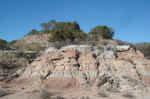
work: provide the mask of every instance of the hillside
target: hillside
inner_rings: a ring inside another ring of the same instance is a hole
[[[43,50],[49,46],[48,38],[48,34],[41,34],[37,35],[32,35],[23,37],[21,40],[17,40],[16,43],[15,42],[12,46],[19,50],[25,50],[34,51],[38,51]]]
[[[147,75],[150,71],[150,61],[144,58],[144,55],[138,50],[136,50],[131,46],[125,43],[124,45],[119,45],[117,40],[108,40],[104,39],[97,42],[89,42],[86,44],[70,45],[61,47],[59,49],[52,46],[46,49],[45,52],[35,59],[32,63],[27,66],[17,78],[12,80],[8,82],[1,82],[1,89],[6,92],[9,90],[16,90],[15,92],[2,98],[3,99],[9,98],[14,99],[20,99],[20,95],[25,97],[21,99],[45,99],[44,97],[50,97],[48,99],[65,99],[63,98],[70,99],[70,98],[77,99],[85,98],[96,99],[103,99],[104,97],[109,99],[111,97],[114,99],[125,99],[131,97],[138,99],[148,99],[149,95],[150,79],[149,75]],[[8,89],[4,87],[9,86]],[[30,39],[28,38],[22,38],[25,39]],[[34,38],[29,41],[33,40],[34,42]]]
[[[112,39],[115,33],[113,29],[107,26],[96,26],[88,33],[83,32],[77,22],[60,22],[50,21],[50,22],[42,24],[43,30],[39,31],[35,30],[30,31],[26,36],[19,40],[15,40],[11,42],[6,42],[5,40],[1,40],[0,57],[0,98],[3,99],[105,99],[124,99],[128,98],[143,99],[149,99],[150,87],[150,60],[144,55],[149,55],[149,44],[146,43],[146,46],[142,44],[133,44],[119,40]]]

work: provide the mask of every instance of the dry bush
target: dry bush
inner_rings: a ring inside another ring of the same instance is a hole
[[[25,68],[26,67],[28,63],[26,59],[22,58],[18,58],[14,55],[16,54],[8,53],[4,53],[0,55],[0,75],[3,76],[11,76],[15,73],[17,73],[15,72],[19,69]]]
[[[0,39],[0,50],[4,50],[8,49],[8,42],[6,40]]]

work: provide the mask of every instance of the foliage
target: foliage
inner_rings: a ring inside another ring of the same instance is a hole
[[[9,42],[9,46],[13,45],[14,44],[18,41],[16,40],[11,40],[13,41]]]
[[[40,24],[42,28],[42,32],[45,33],[49,33],[49,32],[52,28],[56,22],[55,20],[51,20],[47,23],[45,23],[45,22]]]
[[[52,29],[50,34],[49,41],[53,41],[51,42],[56,41],[63,41],[68,39],[72,41],[73,41],[77,38],[83,39],[84,38],[86,34],[80,30],[80,27],[78,23],[76,22],[71,22],[73,23],[69,22],[59,22],[55,23],[54,27]]]
[[[112,39],[114,35],[114,31],[109,27],[105,26],[96,26],[96,27],[92,29],[89,33],[89,36],[94,39],[96,40],[100,37],[102,37],[108,39]]]
[[[35,29],[33,29],[26,35],[30,37],[31,37],[31,38],[28,42],[28,39],[18,40],[14,40],[7,44],[12,47],[10,48],[15,48],[23,51],[28,50],[35,51],[39,51],[44,49],[44,44],[43,44],[41,39],[32,40],[32,39],[32,35],[34,35],[33,37],[37,38],[36,37],[35,35],[38,35],[40,38],[40,35],[46,35],[50,36],[48,38],[49,40],[50,42],[46,42],[47,41],[49,41],[46,39],[45,41],[48,45],[51,41],[54,45],[55,44],[58,48],[64,46],[64,45],[75,44],[84,44],[90,41],[100,37],[107,38],[111,39],[113,37],[114,33],[114,31],[110,28],[106,26],[97,26],[90,31],[88,35],[81,30],[80,27],[80,26],[76,21],[72,22],[57,22],[54,20],[50,20],[50,21],[39,24],[42,26],[42,30],[39,31]],[[92,39],[90,38],[91,36],[92,38]],[[31,43],[30,41],[31,39]],[[47,34],[44,34],[45,33]]]
[[[35,29],[33,29],[26,35],[35,35],[41,33]]]
[[[4,49],[8,48],[8,44],[6,40],[0,39],[0,49],[4,50]]]

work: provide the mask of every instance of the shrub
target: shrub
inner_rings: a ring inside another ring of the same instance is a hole
[[[35,29],[33,29],[26,35],[36,35],[40,33],[40,32]]]
[[[3,50],[8,48],[8,44],[6,40],[0,39],[0,49],[2,49]]]
[[[99,37],[105,38],[108,39],[112,39],[114,35],[114,31],[109,27],[105,26],[97,26],[91,30],[88,34],[90,37],[96,40],[100,38]]]
[[[53,27],[56,22],[57,21],[53,19],[48,22],[46,24],[45,22],[40,24],[42,28],[42,33],[49,33]]]
[[[11,40],[13,41],[9,42],[9,46],[13,45],[14,44],[18,41],[16,40]]]
[[[9,52],[5,52],[1,51],[0,54],[0,75],[7,76],[9,76],[10,74],[10,76],[14,73],[19,69],[26,67],[28,63],[26,59],[22,58],[18,58],[15,53]]]
[[[50,34],[49,41],[53,42],[58,41],[63,41],[68,39],[72,41],[73,41],[77,38],[81,39],[85,39],[84,38],[86,34],[80,30],[80,27],[78,23],[76,22],[70,23],[72,22],[58,22],[56,23],[55,23],[54,27],[52,29]]]

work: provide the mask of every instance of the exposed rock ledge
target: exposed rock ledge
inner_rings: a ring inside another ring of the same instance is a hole
[[[101,50],[95,47],[90,46],[86,45],[73,45],[65,47],[55,50],[53,47],[52,50],[47,50],[46,53],[37,58],[33,63],[29,66],[21,77],[22,78],[33,79],[37,79],[33,81],[38,84],[40,81],[44,81],[48,83],[50,87],[57,87],[61,88],[66,87],[84,87],[89,86],[93,88],[97,88],[104,87],[108,89],[113,88],[117,89],[121,91],[125,90],[129,88],[133,89],[137,89],[142,86],[150,84],[150,77],[146,75],[144,75],[150,73],[150,61],[145,59],[142,53],[138,51],[136,51],[127,47],[120,46],[119,49],[119,53],[116,49],[116,47],[104,48],[104,50]]]

